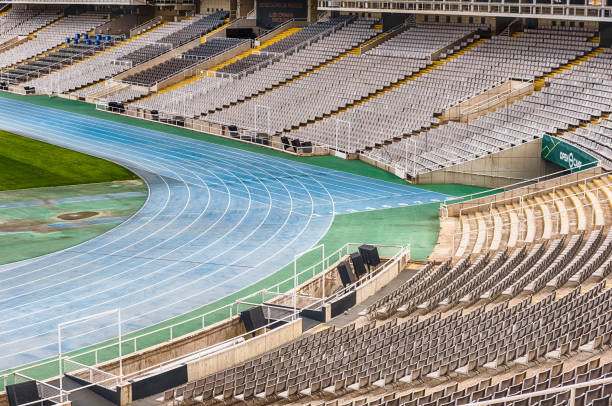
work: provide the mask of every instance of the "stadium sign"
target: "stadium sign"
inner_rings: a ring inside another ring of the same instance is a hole
[[[258,0],[256,13],[257,25],[261,27],[272,28],[291,19],[306,19],[308,16],[308,7],[307,0],[292,0],[288,1],[270,0]]]
[[[565,168],[574,171],[578,171],[597,166],[597,159],[584,151],[555,137],[545,134],[542,140],[541,157]]]

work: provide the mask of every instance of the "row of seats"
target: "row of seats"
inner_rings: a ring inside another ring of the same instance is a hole
[[[119,60],[131,62],[133,66],[141,64],[162,54],[170,50],[202,36],[203,35],[223,25],[225,19],[229,17],[229,12],[223,11],[219,11],[207,16],[197,15],[183,22],[182,26],[178,30],[174,30],[166,35],[158,39],[153,43],[147,45],[122,56]]]
[[[495,37],[486,41],[480,40],[466,52],[462,52],[420,76],[379,96],[373,101],[340,113],[335,117],[351,123],[351,138],[359,141],[352,144],[350,149],[340,148],[353,152],[383,144],[387,141],[439,125],[440,121],[436,115],[464,100],[479,94],[512,78],[532,80],[593,49],[594,43],[577,38],[569,40],[561,46],[554,39],[547,37],[547,30],[539,30],[533,33],[525,33],[515,37]],[[456,163],[462,155],[475,155],[506,147],[510,144],[505,140],[497,146],[497,140],[477,139],[465,146],[461,144],[444,140],[441,144],[449,147],[441,150],[431,143],[437,138],[429,135],[414,141],[408,140],[390,145],[380,150],[372,151],[371,157],[382,161],[386,159],[412,172],[416,168],[417,173],[427,170],[427,166],[438,167],[440,162]],[[334,146],[335,126],[334,120],[325,120],[295,131],[295,137],[310,140],[317,144]],[[440,151],[442,156],[433,158],[433,163],[429,159],[431,154],[423,155],[431,150]],[[430,147],[426,152],[421,149],[426,142]],[[526,133],[523,138],[533,136]],[[412,159],[416,147],[416,158]],[[444,125],[437,131],[444,131]],[[414,165],[406,165],[407,161]]]
[[[122,61],[123,57],[130,54],[134,55],[143,49],[192,23],[193,18],[179,22],[171,22],[158,25],[148,32],[142,33],[121,43],[109,50],[85,61],[65,68],[61,71],[52,73],[39,79],[31,80],[30,85],[38,89],[53,88],[62,93],[75,91],[73,95],[80,98],[85,98],[94,93],[98,86],[90,86],[102,80],[112,77],[133,67],[134,63],[130,60]],[[143,60],[153,56],[148,54]]]
[[[527,371],[519,372],[508,378],[502,379],[493,384],[493,378],[482,379],[476,383],[459,390],[456,383],[425,395],[425,390],[414,391],[404,394],[393,392],[371,398],[363,398],[347,402],[331,401],[310,403],[305,406],[457,406],[465,404],[502,398],[508,396],[526,395],[538,391],[582,383],[590,380],[607,378],[612,377],[612,363],[603,363],[599,357],[572,368],[561,363],[555,364],[551,368],[532,374]],[[612,393],[612,383],[607,383],[576,389],[575,406],[609,406]],[[504,403],[509,406],[566,406],[570,404],[571,390],[566,390],[544,396],[533,396],[522,400]]]
[[[612,51],[607,49],[583,62],[555,75],[541,91],[514,103],[506,109],[490,113],[466,124],[453,123],[428,131],[427,136],[430,148],[425,148],[425,141],[419,137],[384,148],[386,155],[396,162],[403,160],[417,165],[407,165],[410,172],[422,173],[475,158],[510,147],[541,136],[545,133],[554,134],[560,131],[566,132],[570,129],[612,110],[612,80],[606,67],[612,62]],[[612,157],[607,148],[599,148],[600,153],[595,155],[603,158],[604,167],[612,168],[605,156]],[[438,155],[437,145],[455,145],[455,147]],[[577,132],[568,132],[569,139],[577,139],[582,130],[578,128]],[[406,149],[408,149],[408,158],[406,161]]]
[[[2,58],[0,58],[0,68],[6,69],[8,67],[16,64],[21,61],[28,59],[54,48],[63,43],[67,37],[71,37],[76,33],[86,33],[107,22],[106,16],[98,14],[69,15],[38,32],[35,37],[9,50],[2,53]]]
[[[333,395],[370,388],[380,388],[396,383],[411,383],[426,379],[443,379],[451,374],[470,375],[481,369],[496,370],[500,366],[529,365],[541,359],[558,359],[572,353],[597,350],[610,344],[612,329],[612,289],[604,289],[605,283],[601,283],[582,295],[579,287],[559,299],[554,293],[535,303],[529,297],[511,308],[507,302],[488,310],[483,307],[469,313],[459,310],[445,317],[438,313],[422,320],[411,318],[401,323],[395,319],[377,327],[373,322],[357,328],[352,324],[338,331],[327,330],[310,335],[258,357],[167,392],[159,401],[172,402],[247,401],[251,399],[268,402],[280,399],[294,399],[321,394]],[[524,388],[534,392],[535,383],[529,384]],[[494,394],[484,393],[478,399],[485,399]],[[597,374],[604,374],[603,368]]]
[[[34,7],[26,8],[14,7],[8,12],[0,17],[0,44],[19,36],[29,35],[39,29],[59,18],[58,14],[63,8],[59,6],[52,6],[41,8]]]
[[[348,23],[344,20],[326,31],[328,35],[297,51],[287,56],[279,58],[274,62],[238,80],[226,81],[223,87],[209,85],[210,76],[203,77],[193,82],[196,88],[205,89],[205,93],[198,91],[196,96],[189,105],[185,106],[185,114],[192,117],[199,116],[247,98],[278,85],[314,67],[331,60],[351,48],[354,40],[347,32],[352,29],[353,22]],[[159,111],[164,113],[163,109],[169,99],[176,98],[172,93],[179,94],[183,92],[181,87],[170,92],[133,104],[133,107]],[[294,34],[280,41],[291,38]]]

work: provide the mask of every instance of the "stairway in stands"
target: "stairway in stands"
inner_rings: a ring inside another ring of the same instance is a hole
[[[211,68],[207,71],[215,71],[244,58],[254,53],[266,48],[279,41],[290,36],[299,31],[303,28],[290,28],[283,32],[264,42],[258,46],[250,49]],[[136,99],[131,102],[141,101],[149,98],[154,97],[158,94],[163,94],[182,87],[208,76],[208,72],[204,72],[204,73],[193,76],[150,95]]]
[[[211,37],[218,32],[223,30],[230,26],[230,22],[229,24],[229,19],[225,19],[223,25],[206,34],[201,37],[201,43],[204,44],[207,40],[207,39]]]

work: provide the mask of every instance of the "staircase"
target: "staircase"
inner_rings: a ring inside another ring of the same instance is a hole
[[[503,36],[508,37],[510,36],[510,31],[512,30],[512,26],[515,24],[519,23],[521,20],[518,18],[516,18],[510,23],[500,32],[499,36]]]
[[[242,59],[271,45],[301,30],[303,28],[290,28],[283,32],[266,41],[259,46],[248,50],[208,70],[210,71],[215,71]],[[203,73],[186,79],[178,83],[161,90],[157,94],[162,94],[185,86],[186,85],[201,79],[209,73],[205,72]],[[155,97],[155,94],[146,97],[137,100],[143,100],[149,97]]]
[[[227,28],[230,25],[228,19],[226,19],[223,25],[212,31],[208,33],[201,37],[201,43],[204,44],[208,38],[209,38],[216,33]]]

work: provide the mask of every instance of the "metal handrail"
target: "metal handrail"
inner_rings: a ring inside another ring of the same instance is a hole
[[[571,175],[571,169],[564,169],[550,174],[544,175],[530,179],[524,180],[510,185],[473,193],[461,196],[445,199],[443,203],[444,206],[448,206],[450,201],[459,200],[463,201],[474,200],[477,196],[482,195],[482,197],[486,197],[492,194],[491,192],[501,193],[510,190],[518,189],[518,188],[531,185],[532,184],[537,184],[545,180],[544,179],[549,180],[558,177],[562,176],[563,173],[568,174],[568,171]],[[596,162],[592,162],[586,165],[594,164]]]
[[[470,230],[469,232],[459,231],[452,234],[452,253],[455,254],[456,237],[460,242],[464,235],[470,236],[479,234],[484,231],[485,235],[485,246],[488,246],[489,235],[489,231],[498,228],[493,225],[480,229]],[[560,219],[563,214],[564,213],[558,210],[556,204],[553,204],[554,209],[550,211],[550,221],[556,220],[557,228],[558,230],[560,223]],[[554,203],[556,201],[564,201],[564,200],[572,197],[585,196],[586,192],[579,192],[564,197],[550,200]],[[521,219],[519,218],[518,226],[520,230],[525,231],[530,219],[525,218]],[[535,221],[540,220],[544,220],[549,217],[542,214],[531,218]],[[578,207],[573,207],[571,208],[566,208],[566,214],[578,212]],[[501,231],[512,228],[512,223],[504,223],[501,229]],[[484,218],[489,218],[494,217],[490,211],[488,214],[475,217],[475,219]],[[597,199],[598,203],[602,203],[606,202],[610,203],[604,193],[604,197]],[[536,203],[529,205],[524,205],[521,207],[532,208],[539,207],[540,203]],[[582,208],[593,207],[592,202],[581,206]],[[499,211],[498,214],[508,214],[512,212],[512,210],[505,211]],[[594,225],[594,211],[590,222]],[[602,188],[598,188],[594,190],[599,190]]]
[[[576,389],[585,388],[602,385],[608,383],[612,383],[612,377],[604,378],[587,381],[586,382],[569,385],[556,387],[543,390],[526,393],[500,398],[483,401],[473,402],[466,404],[466,406],[478,406],[499,405],[509,403],[514,401],[563,392],[570,391],[569,406],[575,406]]]
[[[139,30],[143,27],[148,26],[147,30],[152,28],[157,25],[158,25],[163,21],[163,17],[161,16],[157,16],[131,29],[130,30],[130,37],[134,36],[133,35],[132,32],[136,32]]]
[[[544,194],[548,192],[554,193],[558,190],[575,185],[583,183],[586,185],[586,182],[593,179],[597,179],[608,174],[612,174],[612,171],[596,175],[594,175],[584,179],[577,181],[568,182],[563,184],[554,186],[549,188],[536,191],[518,196],[513,197],[509,197],[501,200],[497,200],[494,202],[483,203],[460,209],[460,217],[464,211],[473,210],[479,207],[488,206],[492,205],[493,203],[498,204],[502,204],[502,202],[506,202],[518,199],[528,199],[528,196],[539,196]],[[594,190],[604,189],[599,187]],[[561,171],[556,173],[557,174],[565,171]],[[555,177],[551,178],[555,180]],[[538,182],[534,182],[537,184]],[[518,188],[514,188],[513,190]]]
[[[134,352],[138,350],[137,344],[138,339],[156,334],[162,332],[170,332],[170,337],[162,342],[168,342],[174,340],[174,328],[196,321],[202,321],[203,328],[192,331],[191,333],[202,331],[211,326],[206,326],[205,321],[207,315],[210,317],[215,314],[228,310],[229,316],[233,318],[233,309],[235,302],[215,309],[200,315],[178,322],[174,323],[169,326],[161,327],[145,333],[141,333],[121,340],[121,344],[134,344]],[[323,264],[324,273],[328,272],[329,265],[332,259],[336,257],[340,258],[348,254],[349,247],[357,244],[353,243],[347,243],[324,259],[294,275],[274,285],[243,297],[247,298],[271,289],[277,289],[280,294],[281,286],[294,281],[295,276],[299,277],[306,274],[311,273],[313,278],[317,275],[316,271],[316,267]],[[113,343],[84,352],[81,352],[70,358],[86,356],[92,354],[94,357],[94,365],[98,365],[98,354],[105,349],[111,349],[118,346],[116,337]],[[53,360],[40,362],[2,375],[4,386],[6,388],[8,377],[15,373],[26,371],[35,368],[56,363],[59,361]],[[169,319],[157,323],[158,325],[168,322],[173,319]],[[303,255],[310,253],[312,251],[308,249]],[[378,246],[382,247],[387,245],[374,244]],[[302,256],[298,256],[295,260],[299,260]],[[92,345],[94,346],[99,345],[100,343]],[[103,341],[108,342],[109,340]],[[347,252],[347,254],[342,253]]]

